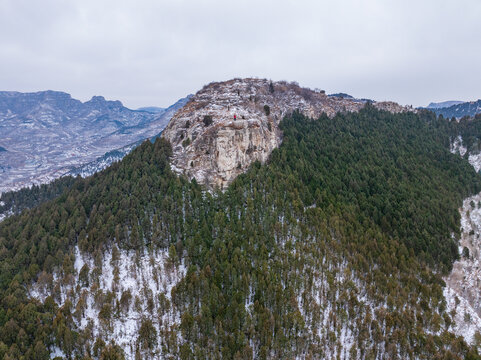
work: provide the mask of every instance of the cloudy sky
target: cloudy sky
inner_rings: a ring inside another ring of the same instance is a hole
[[[324,89],[329,93],[343,91],[355,96],[383,100],[393,100],[403,104],[424,105],[430,102],[454,99],[469,100],[481,99],[481,0],[276,0],[233,0],[0,0],[0,90],[35,91],[49,89],[65,91],[82,100],[87,100],[93,95],[102,95],[109,99],[118,99],[131,108],[150,105],[167,106],[189,93],[194,93],[206,83],[248,76],[300,82],[303,86]]]

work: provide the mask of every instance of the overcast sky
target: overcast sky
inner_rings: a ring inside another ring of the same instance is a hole
[[[167,106],[190,93],[194,93],[207,83],[238,77],[256,77],[299,82],[303,86],[324,89],[329,93],[346,92],[358,97],[396,101],[403,104],[426,105],[431,101],[454,100],[475,100],[481,97],[481,1],[477,0],[335,0],[289,1],[239,0],[235,1],[127,0],[0,0],[0,90],[35,91],[50,89],[64,91],[84,101],[95,95],[121,100],[127,107],[154,106]]]

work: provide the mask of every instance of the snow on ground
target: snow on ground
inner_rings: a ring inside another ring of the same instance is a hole
[[[467,148],[463,146],[462,137],[460,136],[458,136],[452,143],[450,147],[450,149],[451,153],[458,154],[462,157],[464,156],[467,150]]]
[[[454,318],[455,322],[454,329],[455,333],[463,336],[468,343],[472,343],[476,331],[481,331],[481,240],[480,236],[481,232],[481,193],[464,200],[462,208],[460,209],[461,217],[461,237],[459,243],[460,259],[453,264],[453,269],[451,273],[445,280],[447,285],[443,292],[446,299],[449,312],[454,311]],[[462,253],[464,248],[468,249],[470,255]]]
[[[461,136],[458,136],[452,143],[450,147],[450,151],[455,154],[459,154],[463,158],[467,151],[467,147],[463,146],[463,141]],[[481,153],[473,154],[475,153],[470,153],[468,157],[468,159],[469,163],[473,166],[477,173],[481,170]]]
[[[460,210],[461,218],[461,237],[459,241],[459,245],[460,259],[453,264],[453,269],[449,276],[445,278],[446,286],[444,290],[444,295],[446,299],[448,312],[452,312],[455,323],[453,329],[456,334],[463,336],[468,343],[473,343],[476,332],[481,333],[481,223],[481,193],[463,200],[463,205]],[[467,150],[462,144],[462,138],[458,137],[453,143],[451,147],[451,152],[464,156]],[[468,160],[477,172],[481,169],[481,154],[469,154]]]
[[[53,359],[58,358],[56,357],[62,358],[62,359],[66,357],[66,356],[62,350],[59,347],[55,346],[52,350],[51,355],[50,353],[50,358]]]
[[[475,169],[477,173],[478,172],[481,170],[481,153],[477,153],[479,154],[470,154],[468,158],[468,160]]]
[[[137,255],[134,251],[114,250],[105,251],[102,260],[95,265],[95,261],[90,255],[82,254],[76,246],[75,261],[74,266],[76,277],[73,281],[69,281],[58,272],[54,276],[53,289],[57,283],[61,288],[59,296],[54,296],[57,303],[61,306],[68,300],[73,304],[75,324],[80,332],[91,326],[93,341],[99,337],[107,343],[113,341],[125,351],[126,359],[133,359],[139,347],[139,331],[142,321],[147,319],[151,320],[158,334],[167,330],[180,323],[180,314],[174,310],[170,303],[172,288],[182,279],[186,272],[183,263],[175,266],[168,260],[168,250],[159,251]],[[39,281],[30,288],[30,295],[43,301],[50,294],[49,285]],[[88,280],[90,286],[84,283],[81,273],[85,265],[90,269]],[[156,359],[162,358],[160,342],[157,347],[149,356]],[[110,309],[111,315],[107,317],[101,314]],[[130,291],[131,297],[129,301],[125,301],[128,297]]]

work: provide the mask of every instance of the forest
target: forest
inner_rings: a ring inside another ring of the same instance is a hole
[[[69,359],[124,359],[122,347],[93,336],[75,320],[77,303],[56,301],[55,296],[47,296],[43,302],[29,296],[29,288],[47,273],[62,283],[75,278],[71,299],[80,302],[80,291],[100,291],[94,270],[77,273],[73,266],[76,248],[94,258],[113,248],[141,253],[168,250],[171,264],[184,264],[187,273],[172,289],[170,302],[162,301],[160,307],[180,313],[180,323],[161,327],[154,338],[148,336],[162,317],[152,313],[151,320],[141,322],[137,358],[196,359],[318,359],[338,357],[370,359],[481,359],[478,350],[450,331],[452,315],[446,312],[442,279],[458,256],[457,241],[460,225],[459,207],[464,198],[481,191],[481,178],[467,161],[448,151],[452,137],[465,133],[478,134],[480,118],[458,124],[428,112],[391,114],[368,105],[358,113],[339,113],[333,118],[310,119],[296,112],[282,120],[283,142],[266,164],[255,163],[248,172],[239,176],[225,191],[207,191],[195,182],[173,173],[168,165],[172,147],[163,139],[144,143],[118,163],[88,178],[69,179],[56,190],[39,192],[45,201],[28,200],[25,210],[0,222],[0,359],[48,359],[54,346],[60,348]],[[114,296],[102,296],[98,309],[110,309],[101,314],[106,320],[122,314]],[[476,135],[470,143],[476,146]]]
[[[55,180],[48,184],[34,185],[31,187],[23,188],[17,191],[11,191],[5,192],[0,195],[0,215],[17,214],[26,209],[37,206],[42,203],[57,197],[64,191],[70,187],[75,182],[75,178],[71,176],[65,176]]]

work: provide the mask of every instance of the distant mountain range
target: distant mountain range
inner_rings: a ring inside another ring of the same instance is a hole
[[[427,107],[427,109],[437,109],[446,108],[454,105],[461,104],[464,102],[462,101],[443,101],[445,102],[440,102],[434,103],[436,102],[431,102]]]
[[[53,91],[42,91],[37,93],[0,92],[0,148],[4,150],[0,154],[0,192],[16,189],[33,184],[45,183],[87,163],[91,162],[109,152],[157,135],[161,132],[175,112],[187,102],[189,97],[183,98],[169,108],[150,108],[151,111],[126,109],[120,101],[109,101],[101,96],[94,96],[91,100],[84,102],[74,99],[68,93]]]
[[[481,99],[476,101],[468,102],[463,102],[451,101],[437,104],[431,103],[428,108],[437,114],[442,115],[446,118],[450,118],[454,117],[457,118],[461,118],[465,116],[474,116],[481,113]],[[440,104],[446,104],[449,106],[443,106]],[[449,103],[454,103],[453,105],[449,105]],[[437,105],[439,107],[433,107]]]

